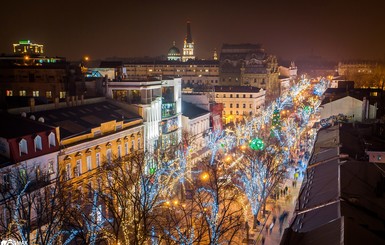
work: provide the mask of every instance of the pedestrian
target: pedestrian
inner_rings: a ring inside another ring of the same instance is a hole
[[[265,226],[266,234],[268,234],[268,230],[269,228],[266,223]]]
[[[265,244],[265,238],[266,237],[262,236],[261,243],[263,245]]]
[[[275,214],[273,217],[273,223],[275,223],[277,218]]]
[[[270,231],[270,235],[271,234],[274,226],[274,223],[272,222],[269,227]]]

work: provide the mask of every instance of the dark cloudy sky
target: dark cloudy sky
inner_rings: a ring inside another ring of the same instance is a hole
[[[87,54],[94,59],[110,57],[154,56],[166,54],[174,40],[181,49],[186,30],[186,20],[191,19],[192,36],[196,45],[196,57],[209,58],[215,48],[219,51],[223,43],[261,43],[267,52],[285,59],[292,59],[311,54],[331,59],[366,58],[385,58],[385,0],[317,0],[285,0],[235,0],[231,1],[223,0],[187,0],[174,1],[162,0],[112,0],[108,1],[72,0],[59,1],[51,0],[2,0],[0,19],[0,53],[12,53],[12,44],[22,39],[28,39],[45,45],[46,56],[63,56],[74,61]]]

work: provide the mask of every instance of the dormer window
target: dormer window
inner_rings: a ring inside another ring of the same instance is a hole
[[[28,154],[28,152],[27,141],[25,139],[21,139],[19,143],[19,152],[20,156],[24,154]]]
[[[48,136],[49,147],[55,147],[56,145],[56,138],[54,133],[52,131]]]
[[[42,140],[41,136],[37,135],[34,140],[35,152],[39,150],[39,151],[42,150]]]

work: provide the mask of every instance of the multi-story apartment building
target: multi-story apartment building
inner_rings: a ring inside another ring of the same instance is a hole
[[[256,115],[260,114],[264,108],[265,104],[265,90],[251,86],[215,86],[215,102],[223,104],[223,111],[222,118],[225,124],[233,122],[237,122],[241,121],[244,117]]]
[[[85,91],[84,80],[79,67],[71,65],[63,58],[51,58],[39,56],[0,56],[0,101],[3,106],[8,108],[11,107],[24,106],[19,104],[31,97],[42,103],[53,102],[55,98],[63,100],[68,96],[81,95],[85,95]]]
[[[272,55],[268,55],[260,45],[256,44],[224,44],[222,47],[220,57],[220,85],[243,86],[252,86],[266,90],[266,99],[269,101],[279,96],[279,86],[278,75],[279,77],[277,58]]]
[[[214,60],[190,60],[186,62],[174,61],[163,61],[143,62],[139,62],[125,63],[123,66],[123,77],[126,79],[144,79],[148,77],[155,76],[162,76],[181,77],[183,85],[202,84],[210,84],[215,85],[219,84],[219,62]]]

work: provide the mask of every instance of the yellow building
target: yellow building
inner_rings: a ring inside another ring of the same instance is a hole
[[[70,183],[73,188],[81,189],[82,187],[92,185],[91,179],[103,163],[124,157],[137,150],[144,150],[144,144],[143,140],[144,128],[143,121],[141,117],[125,110],[109,102],[104,100],[104,101],[96,103],[58,109],[32,113],[37,118],[44,118],[45,123],[60,127],[60,142],[61,148],[58,155],[58,160],[59,170],[62,178]]]

